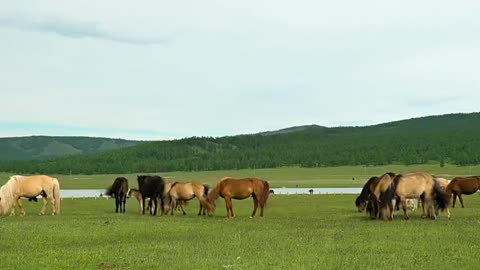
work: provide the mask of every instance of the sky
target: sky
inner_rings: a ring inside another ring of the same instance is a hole
[[[39,135],[108,137],[145,140],[159,140],[198,136],[221,136],[252,133],[310,124],[326,126],[363,126],[416,117],[450,113],[479,111],[480,87],[480,1],[366,1],[350,0],[328,1],[208,1],[109,1],[30,1],[18,0],[1,3],[0,11],[0,137]]]

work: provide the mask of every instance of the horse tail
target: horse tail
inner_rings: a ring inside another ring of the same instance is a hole
[[[450,198],[449,194],[441,185],[438,181],[434,179],[433,189],[434,197],[439,209],[444,210],[448,208],[450,202]]]
[[[56,214],[60,214],[60,208],[61,203],[60,192],[60,186],[57,178],[53,178],[54,182],[53,194],[55,201],[55,212]]]
[[[267,181],[263,181],[263,186],[262,197],[260,202],[260,206],[264,206],[265,208],[267,200],[269,196],[270,190],[269,183]]]

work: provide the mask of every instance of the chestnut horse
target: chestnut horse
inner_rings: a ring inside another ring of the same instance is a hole
[[[168,192],[168,197],[170,200],[170,208],[169,210],[172,216],[176,205],[175,204],[179,205],[184,215],[186,215],[184,208],[182,203],[178,204],[177,202],[186,202],[196,197],[200,203],[200,208],[198,214],[199,215],[203,214],[204,216],[206,213],[205,208],[202,207],[201,201],[204,200],[208,193],[209,187],[208,185],[203,183],[197,182],[188,182],[190,183],[174,182]]]
[[[264,208],[269,196],[269,185],[267,181],[255,178],[249,178],[237,179],[226,177],[221,179],[219,183],[213,188],[207,197],[206,201],[200,202],[205,204],[209,216],[212,216],[216,208],[215,201],[220,197],[224,198],[226,206],[228,219],[229,218],[235,217],[232,206],[232,199],[242,200],[252,196],[254,203],[254,208],[250,218],[254,218],[258,207],[260,206],[260,216],[263,217]]]
[[[403,209],[405,219],[410,219],[407,212],[406,199],[409,198],[423,199],[423,208],[424,216],[436,219],[436,214],[433,208],[437,207],[441,210],[447,209],[449,204],[449,197],[446,191],[441,186],[440,182],[435,180],[433,176],[427,173],[410,173],[406,174],[401,174],[394,177],[392,185],[385,195],[381,202],[380,208],[384,209],[388,207],[388,202],[395,198],[399,198]]]
[[[21,197],[28,198],[35,198],[40,195],[44,198],[44,203],[39,215],[44,215],[46,206],[49,200],[52,206],[52,215],[59,214],[60,212],[60,187],[57,179],[46,175],[35,175],[31,176],[12,176],[0,189],[0,214],[6,214],[11,208],[11,216],[15,216],[16,205],[18,204],[20,211],[20,215],[23,216],[26,214],[20,199]]]
[[[126,198],[128,194],[129,189],[129,185],[128,180],[124,177],[117,177],[111,187],[110,187],[106,190],[105,194],[109,196],[115,196],[115,200],[116,208],[115,212],[118,213],[120,207],[120,212],[126,213],[125,212]]]
[[[480,176],[471,176],[469,177],[457,177],[453,178],[449,184],[446,189],[449,194],[453,194],[453,203],[452,207],[455,208],[456,200],[457,195],[463,209],[464,207],[463,199],[461,195],[464,194],[468,195],[476,193],[480,188]]]

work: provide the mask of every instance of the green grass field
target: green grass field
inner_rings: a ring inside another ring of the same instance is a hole
[[[161,269],[402,269],[474,269],[478,264],[480,213],[480,199],[478,195],[465,196],[467,209],[452,209],[452,220],[442,217],[436,221],[421,219],[419,210],[413,212],[409,221],[403,221],[400,214],[393,222],[371,220],[354,209],[354,195],[272,195],[263,218],[248,219],[252,205],[252,200],[234,201],[237,218],[225,219],[224,203],[220,200],[214,217],[197,217],[197,202],[189,203],[187,216],[141,216],[138,212],[138,203],[132,199],[127,202],[127,214],[114,214],[114,201],[103,199],[63,199],[62,204],[62,214],[58,216],[37,216],[41,203],[26,202],[27,217],[0,217],[1,269]]]
[[[442,168],[437,164],[427,164],[425,165],[414,165],[410,166],[396,165],[368,167],[353,166],[318,168],[298,168],[294,167],[271,169],[220,171],[194,172],[161,172],[157,174],[167,178],[170,181],[202,181],[214,185],[223,177],[227,176],[238,177],[238,178],[255,176],[269,181],[272,187],[315,187],[362,187],[369,177],[376,175],[380,175],[386,172],[404,173],[411,172],[427,172],[439,176],[444,176],[448,178],[459,175],[480,175],[480,166],[464,167],[448,165]],[[53,175],[59,179],[62,189],[100,189],[108,187],[117,176],[124,176],[128,178],[132,184],[132,186],[136,186],[136,174],[126,174],[124,175]],[[5,173],[0,173],[0,184],[6,182],[11,174]],[[354,182],[351,178],[355,178]]]
[[[466,209],[451,209],[452,219],[441,218],[436,221],[421,219],[419,210],[413,212],[409,221],[402,220],[401,214],[392,222],[371,220],[354,209],[354,195],[273,195],[269,200],[265,218],[248,219],[252,206],[252,200],[234,201],[234,209],[238,217],[227,220],[223,201],[219,199],[216,215],[210,218],[196,216],[199,204],[193,200],[187,207],[188,216],[141,216],[138,212],[138,203],[132,199],[127,202],[127,214],[114,214],[114,201],[103,199],[62,199],[62,214],[58,216],[36,216],[42,204],[24,201],[27,212],[27,217],[0,217],[0,269],[142,269],[146,268],[189,269],[395,269],[429,268],[448,269],[453,267],[463,269],[476,268],[480,239],[477,232],[480,225],[480,199],[478,195],[465,196]],[[361,187],[370,175],[379,175],[387,171],[400,173],[422,171],[444,176],[480,174],[480,167],[459,167],[448,165],[441,169],[438,165],[416,166],[354,167],[320,168],[313,169],[295,168],[184,173],[180,172],[159,174],[180,181],[199,180],[214,184],[223,176],[244,177],[255,176],[269,180],[272,187]],[[57,175],[61,182],[61,189],[106,188],[117,175],[69,176]],[[10,174],[2,173],[0,185],[6,181]],[[135,187],[135,175],[126,175]]]

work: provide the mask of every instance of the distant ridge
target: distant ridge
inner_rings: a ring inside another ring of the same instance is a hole
[[[362,127],[334,127],[330,128],[314,125],[299,126],[285,129],[254,134],[219,137],[195,137],[166,141],[144,142],[133,146],[91,154],[85,150],[78,154],[78,146],[57,140],[40,149],[42,153],[55,153],[55,149],[62,149],[71,155],[52,160],[32,161],[8,161],[0,162],[0,171],[20,173],[51,173],[63,174],[67,173],[88,174],[111,173],[146,173],[180,171],[197,171],[294,166],[308,167],[356,165],[423,164],[428,163],[466,165],[480,164],[480,113],[469,113],[422,117]],[[98,146],[90,145],[91,151],[101,149]],[[23,144],[24,149],[30,149]]]

